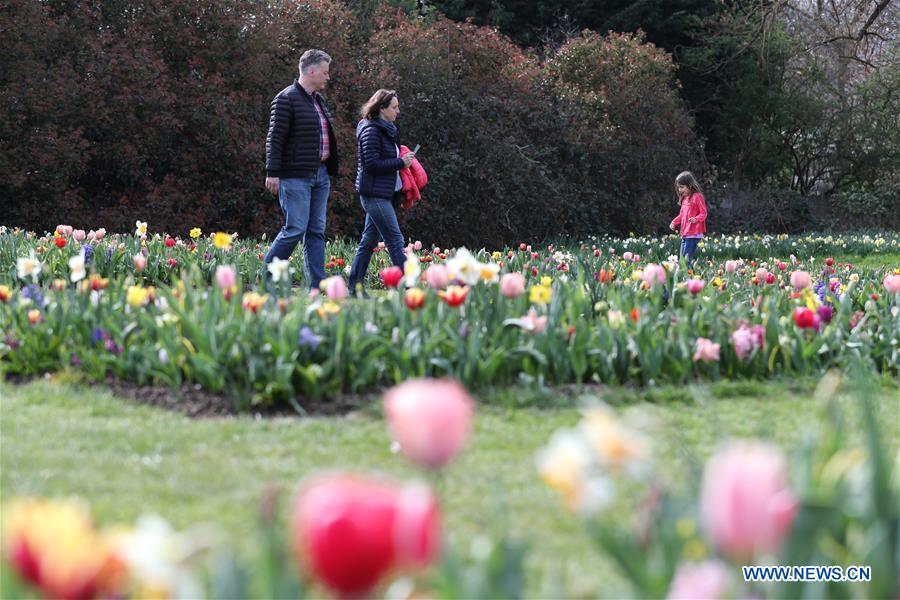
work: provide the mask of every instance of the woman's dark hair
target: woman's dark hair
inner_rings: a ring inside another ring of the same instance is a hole
[[[373,120],[379,118],[381,110],[389,107],[393,99],[397,97],[396,91],[387,89],[378,89],[371,97],[361,108],[361,115],[363,119]]]

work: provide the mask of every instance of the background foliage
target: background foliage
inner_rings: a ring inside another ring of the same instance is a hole
[[[264,145],[270,98],[295,76],[298,56],[308,47],[322,47],[335,57],[327,96],[336,116],[343,170],[333,182],[328,234],[357,236],[363,220],[353,189],[357,108],[378,87],[395,87],[402,97],[401,136],[408,145],[422,144],[421,159],[432,178],[423,203],[403,216],[406,235],[436,243],[475,245],[600,232],[656,232],[672,218],[672,177],[685,168],[704,175],[712,205],[727,228],[781,231],[895,226],[900,204],[896,190],[900,165],[899,85],[895,6],[841,0],[815,14],[788,0],[743,3],[684,0],[673,3],[610,3],[435,0],[431,2],[314,0],[307,2],[226,1],[215,3],[100,0],[90,3],[12,1],[3,5],[0,57],[0,222],[47,230],[61,221],[128,231],[136,218],[151,220],[153,227],[184,234],[191,226],[273,235],[282,220],[277,201],[262,190]],[[788,203],[795,218],[773,220],[742,212],[727,189],[760,188],[768,204]]]

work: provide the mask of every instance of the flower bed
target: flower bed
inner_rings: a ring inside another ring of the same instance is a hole
[[[406,269],[387,268],[383,251],[375,254],[380,282],[389,291],[373,300],[351,300],[340,274],[349,262],[353,247],[340,243],[329,248],[331,278],[313,295],[290,287],[300,277],[291,260],[268,265],[273,279],[267,288],[257,282],[266,245],[223,233],[181,239],[147,232],[141,222],[133,235],[108,235],[60,226],[52,236],[5,230],[0,235],[0,369],[22,376],[73,368],[98,381],[110,375],[135,382],[179,386],[186,382],[231,394],[239,408],[254,404],[295,404],[297,396],[320,397],[387,386],[415,377],[455,376],[469,388],[513,382],[561,383],[685,382],[695,378],[760,378],[780,374],[810,374],[858,361],[879,372],[896,376],[900,362],[900,269],[895,265],[874,270],[832,260],[822,251],[876,253],[898,248],[898,239],[861,236],[730,236],[705,239],[693,272],[669,255],[677,238],[599,239],[567,248],[520,246],[497,251],[409,247]]]

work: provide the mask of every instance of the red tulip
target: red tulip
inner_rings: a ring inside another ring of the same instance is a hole
[[[439,297],[452,307],[456,307],[462,304],[466,299],[469,289],[467,286],[450,285],[446,290],[441,290],[437,292]]]
[[[450,379],[412,379],[392,388],[385,394],[385,412],[393,438],[397,441],[403,453],[413,461],[429,468],[441,468],[451,461],[464,447],[471,432],[473,411],[473,401],[464,387],[457,381]]]
[[[384,269],[380,273],[380,277],[386,288],[396,288],[402,279],[404,274],[402,268],[395,266]]]
[[[799,307],[794,310],[793,318],[797,326],[803,329],[812,329],[819,330],[820,318],[816,311],[803,307]]]
[[[416,310],[424,307],[426,295],[424,291],[419,288],[410,288],[405,295],[405,302],[407,307],[411,310]]]
[[[765,279],[767,284],[774,284],[775,280],[775,275],[770,272],[766,274],[766,278]]]
[[[331,475],[313,479],[300,489],[293,504],[291,529],[293,545],[302,569],[342,597],[359,597],[369,594],[382,579],[397,568],[426,566],[437,558],[440,541],[440,513],[436,498],[429,489],[416,485],[399,486],[354,475]]]

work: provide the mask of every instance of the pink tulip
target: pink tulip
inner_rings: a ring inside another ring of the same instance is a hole
[[[678,567],[666,598],[672,600],[710,600],[726,598],[730,569],[720,561],[714,560],[710,560],[695,564],[682,564]]]
[[[66,237],[71,236],[73,231],[73,226],[60,224],[56,228],[56,233]]]
[[[80,242],[84,240],[86,238],[86,234],[84,230],[78,229],[77,230],[73,230],[72,234],[72,238],[76,241]]]
[[[100,228],[95,231],[95,235],[97,242],[105,238],[106,232],[105,228]]]
[[[733,559],[743,561],[763,553],[775,553],[789,532],[798,508],[798,502],[787,487],[785,460],[775,447],[756,442],[735,442],[716,453],[706,464],[701,489],[700,512],[706,534],[713,545]]]
[[[738,262],[734,260],[729,260],[725,262],[725,271],[728,273],[733,273],[737,271],[738,266]]]
[[[423,247],[422,242],[417,240],[413,245],[414,250],[416,251],[420,251],[422,248]]]
[[[215,275],[216,283],[221,290],[229,290],[236,285],[236,273],[234,267],[227,265],[220,265],[216,267]]]
[[[538,316],[535,309],[531,308],[527,314],[520,320],[527,326],[526,333],[539,334],[543,332],[546,327],[548,318],[546,315]]]
[[[519,272],[505,273],[500,279],[500,283],[499,285],[501,294],[508,298],[517,298],[524,292],[525,286],[525,277]]]
[[[888,294],[900,294],[900,275],[890,275],[890,274],[885,277],[883,282],[885,289]]]
[[[710,340],[702,337],[697,339],[695,347],[695,353],[693,357],[693,361],[715,362],[719,361],[720,355],[720,344],[714,343]]]
[[[761,282],[765,280],[767,274],[767,270],[764,268],[758,268],[755,273],[758,280]]]
[[[342,276],[333,276],[326,279],[323,283],[326,296],[332,299],[342,299],[348,297],[348,288]]]
[[[810,277],[808,272],[802,271],[795,271],[791,273],[790,280],[791,284],[795,290],[799,291],[809,286],[810,282]]]
[[[463,449],[471,432],[473,413],[473,401],[461,383],[451,379],[412,379],[392,388],[386,393],[384,402],[386,415],[392,435],[402,451],[412,461],[433,469],[443,467]]]
[[[393,571],[430,565],[438,557],[440,540],[440,513],[436,497],[428,488],[420,485],[397,485],[349,474],[322,476],[311,480],[302,486],[293,503],[291,519],[291,535],[293,547],[301,569],[341,597],[367,597],[376,585]]]
[[[449,273],[447,267],[442,264],[436,264],[431,266],[426,270],[425,275],[426,280],[433,289],[445,289],[449,283]]]
[[[687,290],[693,295],[697,295],[704,289],[705,285],[705,280],[699,279],[691,279],[687,281],[686,286]]]
[[[644,282],[651,286],[661,285],[665,283],[666,279],[666,273],[663,267],[654,263],[651,263],[644,267],[642,276]]]
[[[754,343],[753,338],[753,334],[749,328],[745,324],[733,332],[732,337],[735,353],[739,359],[744,359],[749,355],[753,348]]]
[[[635,263],[639,263],[640,261],[640,255],[636,254],[634,254],[633,258],[633,262]]]
[[[633,253],[629,251],[625,251],[622,256],[623,260],[627,261],[631,261],[633,258]]]
[[[136,271],[139,273],[144,271],[147,265],[147,261],[146,257],[141,254],[137,254],[132,257],[133,263]]]

